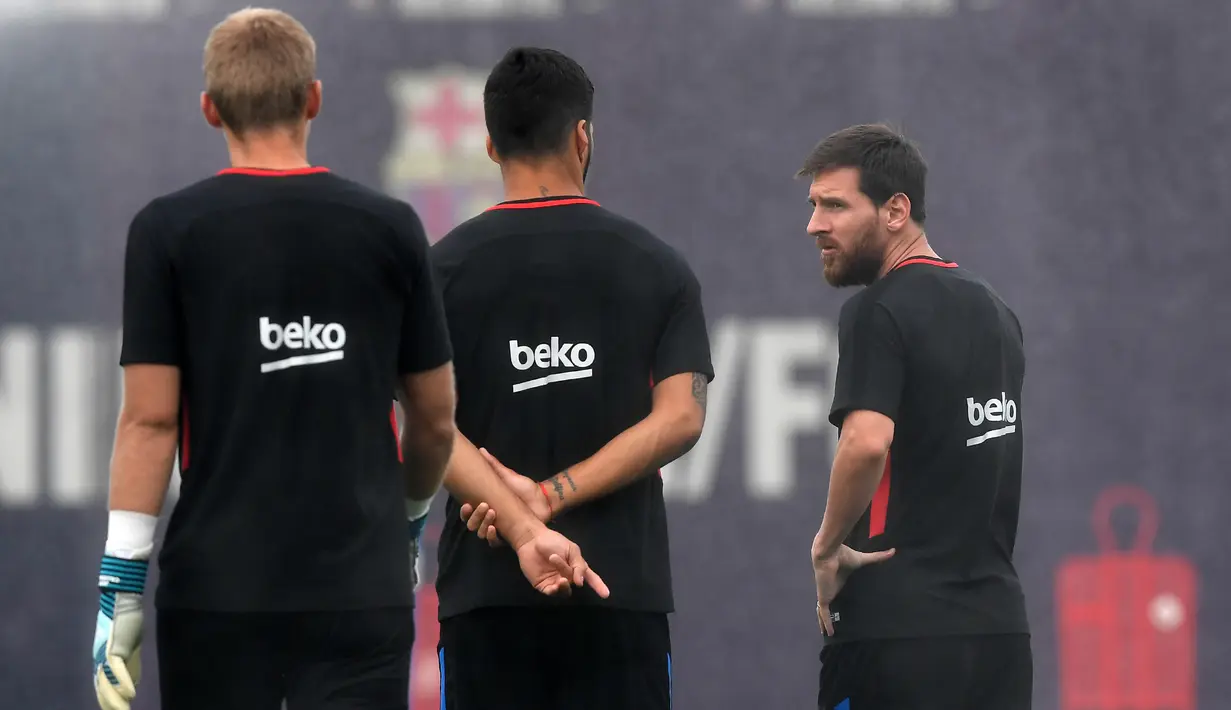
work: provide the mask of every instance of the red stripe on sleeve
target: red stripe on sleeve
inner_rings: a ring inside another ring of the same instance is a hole
[[[871,502],[869,525],[869,538],[883,534],[885,529],[891,482],[891,471],[890,458],[887,453],[882,478]]]
[[[396,412],[396,403],[391,404],[390,415],[390,421],[395,443],[397,449],[398,461],[403,463],[403,454],[398,427]]]

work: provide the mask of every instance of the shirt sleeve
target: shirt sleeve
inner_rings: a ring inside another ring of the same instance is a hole
[[[183,339],[180,304],[173,267],[167,246],[167,235],[151,204],[138,213],[131,222],[126,244],[123,288],[121,365],[141,364],[183,365]]]
[[[905,354],[898,326],[884,305],[856,296],[843,307],[839,324],[839,355],[834,395],[829,419],[833,425],[840,428],[847,414],[859,410],[876,411],[896,421],[904,381]]]
[[[397,227],[398,236],[402,247],[406,289],[398,361],[399,374],[412,374],[433,369],[449,362],[453,356],[441,294],[436,282],[428,253],[428,241],[420,220],[408,206]]]
[[[710,382],[714,377],[706,320],[703,309],[700,284],[689,266],[680,258],[676,268],[677,285],[668,306],[669,314],[656,349],[652,373],[653,382],[660,382],[674,375],[691,372],[704,374]]]

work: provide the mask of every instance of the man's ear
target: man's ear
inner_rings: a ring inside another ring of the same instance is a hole
[[[310,121],[315,119],[319,114],[322,106],[323,98],[323,86],[321,80],[315,80],[309,87],[306,105],[306,111],[305,115],[306,119]]]
[[[896,232],[907,226],[911,218],[911,204],[908,196],[902,193],[898,193],[890,197],[883,207],[887,213],[886,227],[892,232]]]
[[[592,150],[592,125],[590,121],[584,120],[580,120],[576,126],[575,135],[576,146],[579,158],[584,162],[589,154]]]
[[[216,129],[222,129],[223,123],[215,105],[207,92],[202,92],[200,96],[200,107],[207,124]]]

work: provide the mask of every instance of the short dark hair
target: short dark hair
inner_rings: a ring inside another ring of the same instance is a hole
[[[927,166],[917,146],[899,132],[884,124],[862,124],[848,127],[832,134],[823,140],[814,148],[797,175],[814,179],[818,174],[833,169],[851,167],[859,169],[859,188],[878,208],[895,194],[903,193],[911,202],[911,219],[921,224],[926,220],[925,191]]]
[[[484,90],[484,112],[487,129],[497,152],[502,158],[533,157],[555,154],[563,148],[567,137],[578,121],[592,119],[594,87],[584,70],[577,62],[555,50],[530,47],[516,47],[509,50],[488,76]]]

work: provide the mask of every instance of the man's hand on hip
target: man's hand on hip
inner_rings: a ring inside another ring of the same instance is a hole
[[[819,534],[814,542],[812,560],[817,590],[817,616],[822,632],[830,636],[835,635],[829,607],[851,574],[861,567],[882,562],[891,558],[896,551],[892,549],[884,551],[863,553],[842,544],[834,554],[823,556],[817,556],[817,545],[820,538]]]

